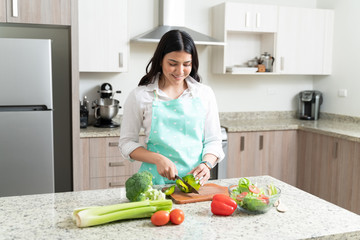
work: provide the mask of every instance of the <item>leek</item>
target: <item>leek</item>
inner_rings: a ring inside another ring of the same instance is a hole
[[[143,218],[151,217],[153,213],[154,213],[160,210],[170,211],[172,208],[172,200],[146,200],[144,201],[115,204],[116,205],[100,206],[94,206],[90,207],[78,208],[73,211],[73,218],[76,223],[77,227],[86,227],[98,225],[120,220],[132,219]]]

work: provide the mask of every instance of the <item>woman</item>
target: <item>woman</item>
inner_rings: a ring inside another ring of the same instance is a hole
[[[185,32],[177,30],[173,30],[166,33],[161,39],[154,54],[146,68],[146,74],[140,81],[137,88],[132,91],[125,102],[119,144],[122,154],[126,158],[143,162],[139,171],[149,171],[154,175],[153,184],[165,184],[172,183],[176,174],[182,177],[188,174],[192,174],[203,184],[210,178],[210,169],[224,157],[221,142],[221,132],[216,101],[213,91],[208,87],[200,83],[200,78],[197,72],[199,64],[196,47],[190,35]],[[145,130],[147,150],[138,142],[140,128]]]

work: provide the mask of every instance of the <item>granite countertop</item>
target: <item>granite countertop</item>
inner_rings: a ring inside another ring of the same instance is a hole
[[[274,208],[265,214],[255,215],[249,215],[238,210],[231,216],[214,216],[210,209],[210,201],[177,205],[173,204],[173,208],[181,208],[185,214],[185,221],[180,225],[169,224],[161,227],[152,226],[150,219],[142,219],[121,221],[109,224],[81,229],[76,227],[71,217],[73,209],[80,207],[99,205],[108,205],[126,201],[125,188],[119,188],[73,192],[7,197],[0,198],[0,235],[3,240],[17,239],[36,240],[47,239],[129,239],[177,239],[204,239],[208,240],[217,239],[311,239],[360,239],[360,216],[321,199],[292,186],[268,176],[260,176],[256,177],[249,177],[250,180],[259,184],[266,183],[272,183],[278,186],[282,192],[280,199],[288,207],[288,211],[281,213]],[[227,186],[238,183],[238,179],[223,179],[210,181],[220,185]]]
[[[225,127],[228,132],[263,131],[286,130],[301,130],[315,132],[335,137],[338,137],[353,141],[360,142],[360,120],[359,118],[323,113],[321,113],[321,118],[315,121],[311,120],[300,120],[294,117],[294,112],[239,112],[235,113],[220,113],[220,120],[221,126]],[[80,138],[95,137],[120,137],[120,128],[111,129],[107,128],[98,128],[90,126],[85,129],[81,129],[80,134]],[[120,123],[121,116],[115,120]],[[144,134],[141,131],[140,134]]]

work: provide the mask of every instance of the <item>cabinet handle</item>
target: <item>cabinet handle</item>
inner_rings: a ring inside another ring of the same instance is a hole
[[[245,145],[245,137],[243,136],[241,136],[240,141],[240,151],[244,151]]]
[[[333,157],[335,160],[338,156],[338,142],[334,142],[333,153]]]
[[[122,52],[120,52],[119,55],[119,67],[122,68],[124,67],[124,57]]]
[[[256,27],[259,28],[260,28],[261,24],[261,13],[256,13]]]
[[[117,187],[125,185],[124,184],[120,182],[109,182],[109,187]]]
[[[109,147],[118,147],[118,144],[120,143],[116,142],[109,142],[108,146],[109,144]]]
[[[263,135],[260,135],[259,138],[259,150],[262,150],[263,148]]]
[[[18,0],[12,0],[12,17],[18,17]]]
[[[280,70],[283,71],[284,69],[284,57],[281,57],[280,60]]]
[[[245,17],[245,27],[250,27],[250,15],[251,13],[250,12],[246,12]]]
[[[125,166],[125,163],[123,162],[109,162],[109,167],[114,167]]]

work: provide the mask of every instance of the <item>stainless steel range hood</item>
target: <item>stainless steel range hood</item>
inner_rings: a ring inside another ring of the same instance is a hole
[[[188,28],[184,26],[185,18],[185,0],[159,0],[159,26],[149,31],[137,36],[132,39],[132,41],[139,42],[151,42],[155,43],[159,42],[160,38],[167,32],[174,29],[177,29],[188,32],[194,41],[198,45],[223,45],[225,43],[211,37]]]

